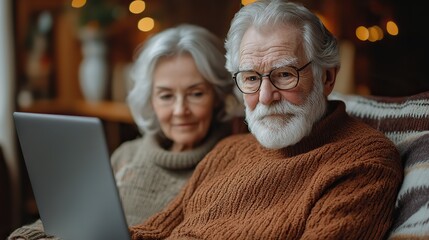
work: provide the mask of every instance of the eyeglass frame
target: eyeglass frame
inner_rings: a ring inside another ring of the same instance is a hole
[[[265,74],[261,74],[258,72],[254,70],[247,70],[237,71],[237,72],[233,74],[233,78],[236,85],[239,90],[244,94],[251,94],[255,93],[259,91],[262,84],[262,79],[266,76],[274,87],[280,90],[289,90],[295,88],[298,84],[299,83],[300,71],[304,70],[306,67],[312,63],[311,59],[310,61],[301,67],[299,68],[295,66],[285,66],[277,68],[272,69],[269,73]],[[278,87],[272,82],[271,77],[271,73],[276,70],[283,68],[284,67],[289,67],[293,69],[297,72],[297,80],[295,86],[292,87],[287,89],[282,89]],[[255,72],[260,78],[260,80],[258,88],[253,92],[244,92],[240,87],[237,81],[237,80],[236,76],[242,72]]]

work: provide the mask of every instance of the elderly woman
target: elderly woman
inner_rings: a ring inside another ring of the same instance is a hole
[[[134,225],[141,222],[164,207],[179,191],[191,175],[196,166],[218,141],[231,133],[231,119],[237,102],[233,95],[233,82],[229,73],[224,67],[225,61],[223,43],[214,35],[204,28],[186,24],[165,30],[155,35],[145,42],[134,64],[131,76],[135,83],[128,97],[128,101],[134,120],[142,133],[142,137],[122,144],[112,155],[112,163],[126,216],[129,225]],[[19,228],[10,235],[8,239],[56,239],[45,235],[40,220],[33,224]]]

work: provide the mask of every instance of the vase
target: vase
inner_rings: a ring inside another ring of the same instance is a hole
[[[83,29],[80,35],[82,42],[82,50],[83,58],[79,68],[79,80],[80,86],[84,99],[88,101],[100,101],[104,99],[106,94],[108,82],[108,68],[106,58],[106,44],[102,36],[102,34],[92,29]]]

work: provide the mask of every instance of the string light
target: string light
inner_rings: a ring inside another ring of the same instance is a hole
[[[241,0],[241,4],[244,6],[252,3],[256,1],[257,0]]]
[[[149,17],[144,17],[146,18],[142,18],[138,23],[138,28],[140,31],[147,32],[153,29],[155,24],[155,20]]]
[[[146,3],[142,0],[135,0],[131,2],[129,6],[129,11],[134,14],[138,14],[143,12],[144,11],[146,7]]]
[[[79,8],[83,7],[86,3],[86,0],[72,0],[71,5],[73,8]]]
[[[395,22],[391,21],[388,21],[386,24],[386,29],[387,33],[388,33],[393,36],[395,36],[399,34],[399,30],[398,27]]]
[[[368,27],[361,26],[357,27],[355,31],[355,34],[358,39],[362,41],[367,41],[374,42],[382,40],[384,37],[384,33],[383,29],[379,26],[375,25],[371,27],[366,28]],[[385,29],[388,34],[392,36],[395,36],[399,34],[399,30],[398,27],[394,21],[389,21],[386,23],[386,27]]]

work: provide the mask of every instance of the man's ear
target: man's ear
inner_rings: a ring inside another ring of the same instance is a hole
[[[326,70],[325,71],[322,80],[324,88],[324,95],[327,97],[332,91],[334,87],[336,79],[337,73],[337,68],[330,68]]]

